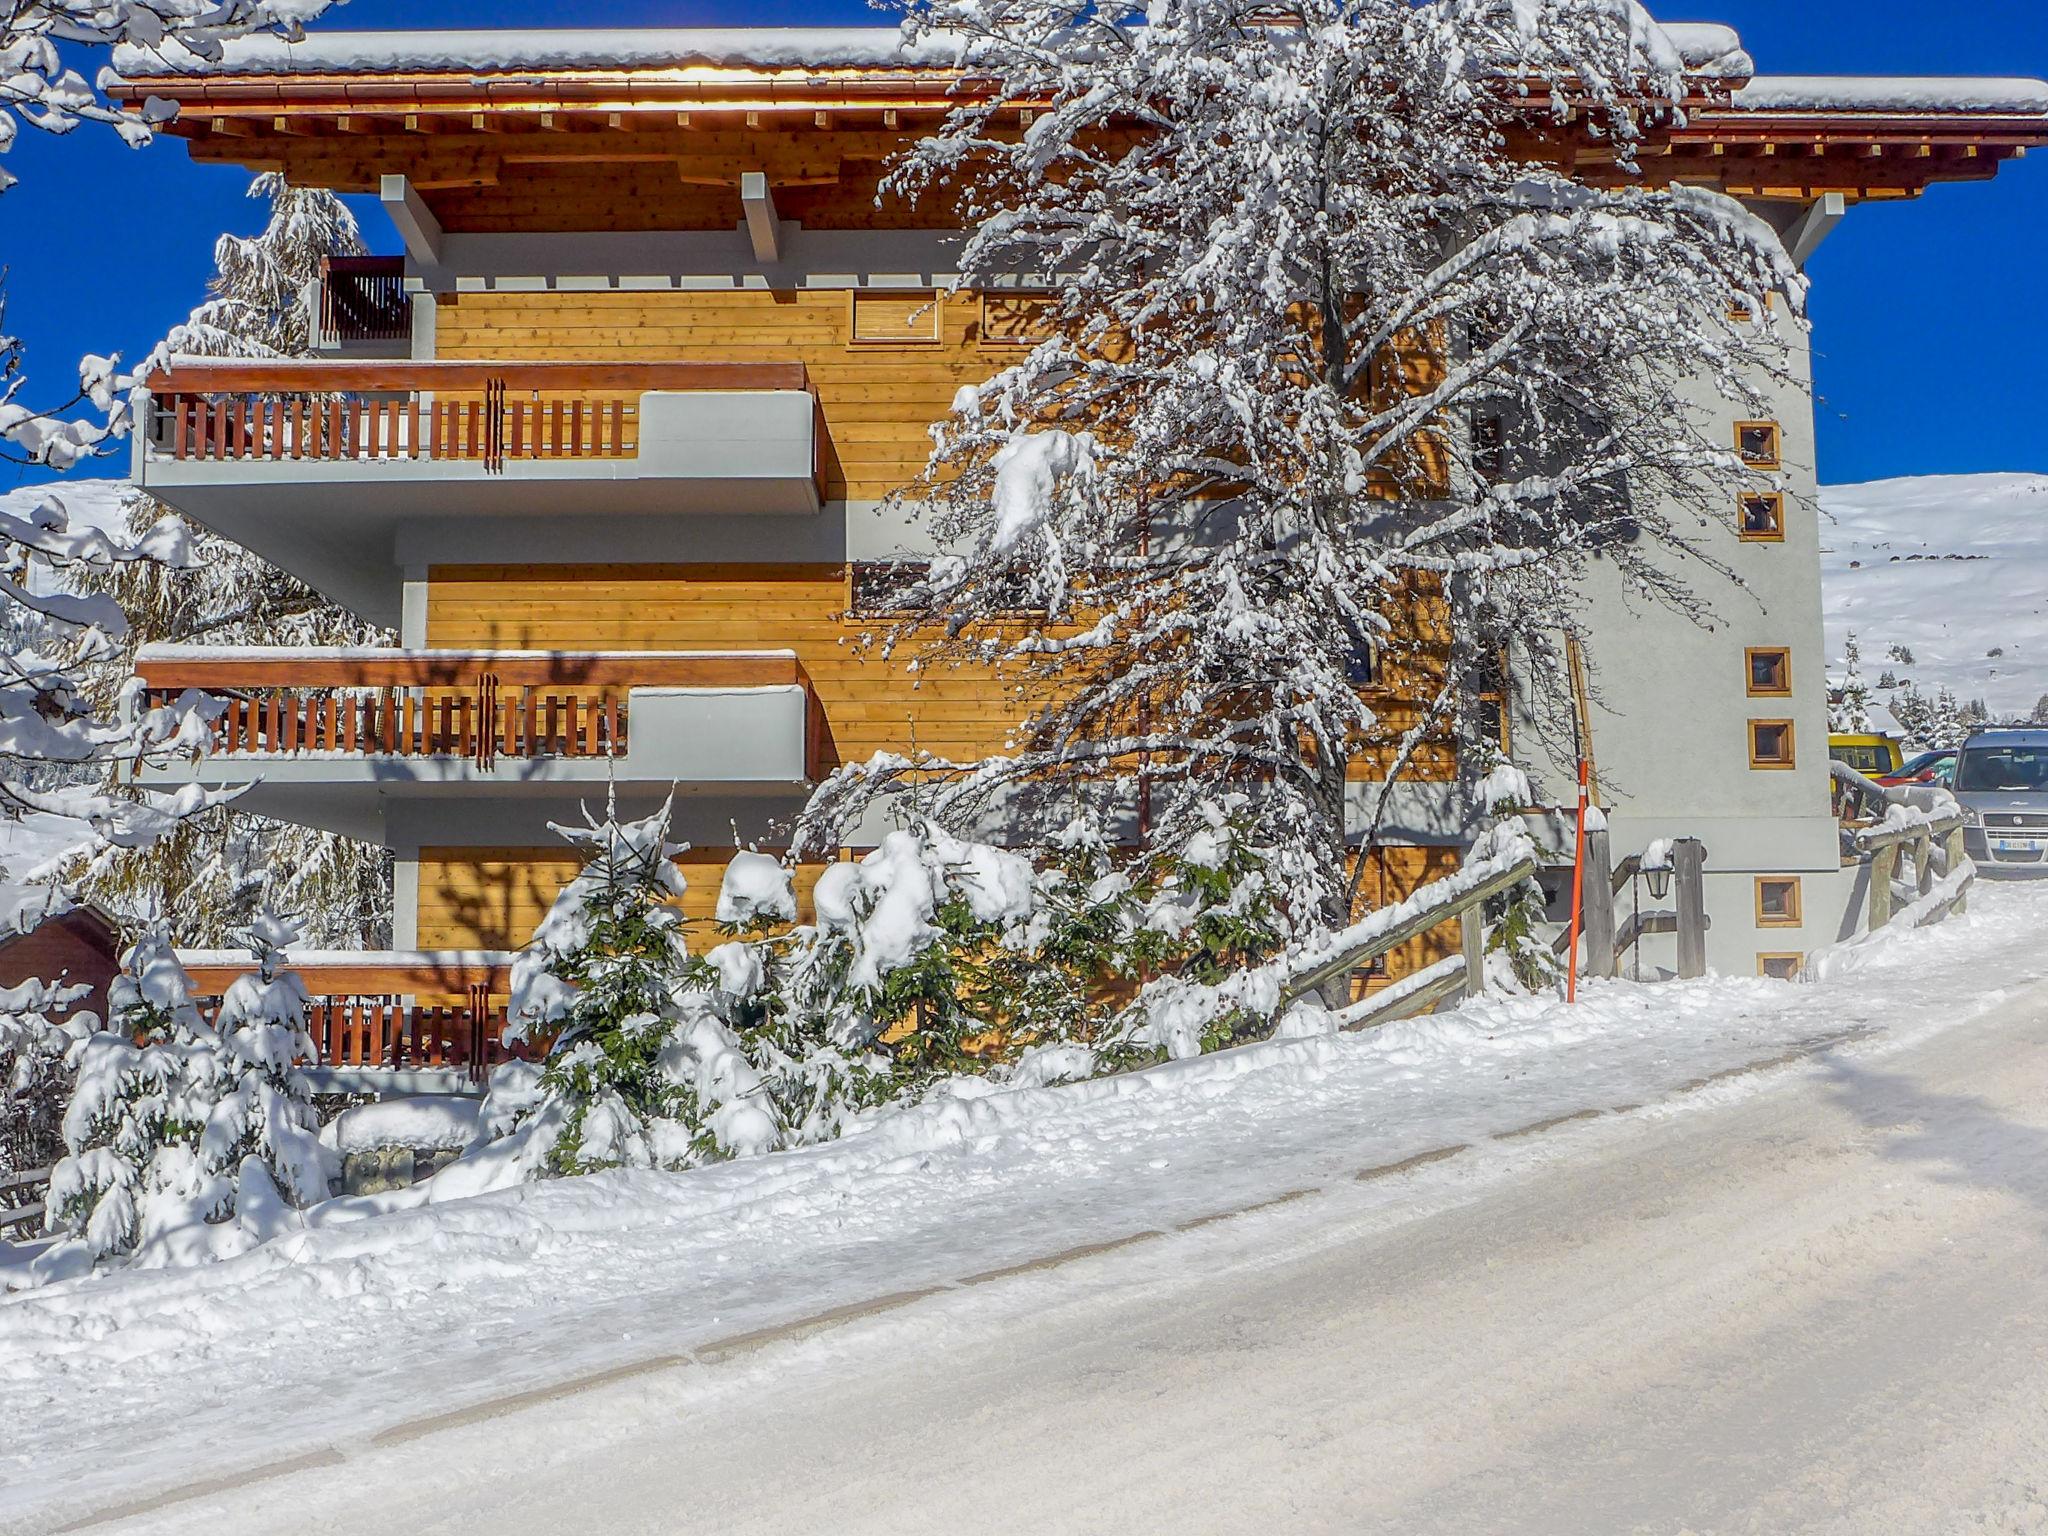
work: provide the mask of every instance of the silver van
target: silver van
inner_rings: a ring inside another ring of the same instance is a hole
[[[2013,728],[1979,731],[1965,742],[1956,765],[1953,791],[1964,811],[1966,851],[1983,873],[2048,876],[2048,729]]]

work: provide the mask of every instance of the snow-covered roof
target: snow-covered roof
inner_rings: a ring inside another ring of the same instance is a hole
[[[117,72],[128,78],[168,74],[371,74],[593,70],[943,68],[959,63],[960,45],[940,38],[908,46],[896,27],[761,28],[647,28],[367,31],[315,30],[295,44],[265,34],[228,41],[219,62],[209,62],[181,48],[161,49],[124,45],[114,53]]]
[[[2029,78],[1811,76],[1787,75],[1755,77],[1734,92],[1733,103],[1737,108],[1762,111],[1850,111],[1900,113],[1976,113],[2048,116],[2048,82]]]
[[[180,47],[150,48],[126,43],[115,50],[116,73],[129,79],[169,75],[426,74],[540,71],[943,69],[960,65],[966,40],[938,37],[907,44],[898,27],[639,28],[375,31],[314,30],[296,44],[265,34],[227,41],[221,60],[212,63]],[[1662,28],[1687,67],[1724,78],[1747,78],[1754,69],[1735,29],[1721,24],[1671,23]]]
[[[1752,57],[1744,48],[1740,36],[1734,28],[1725,24],[1667,22],[1659,24],[1689,70],[1726,79],[1747,79],[1755,73]]]

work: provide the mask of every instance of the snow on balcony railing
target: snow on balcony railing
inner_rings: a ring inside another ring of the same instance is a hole
[[[461,757],[487,770],[497,758],[624,756],[630,745],[632,689],[721,689],[801,687],[812,703],[807,756],[816,749],[818,708],[807,675],[794,652],[558,652],[266,647],[223,649],[164,645],[144,647],[136,659],[146,708],[169,704],[188,688],[212,694],[225,706],[214,727],[213,752],[223,755]]]
[[[508,461],[635,457],[640,449],[641,395],[658,392],[812,391],[803,364],[330,361],[218,362],[185,360],[151,377],[147,443],[151,458],[181,461],[465,461],[499,473]]]

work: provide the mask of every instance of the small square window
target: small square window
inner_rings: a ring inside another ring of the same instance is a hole
[[[1749,722],[1750,742],[1749,751],[1751,767],[1763,769],[1789,769],[1795,765],[1793,721],[1787,720],[1753,720]]]
[[[928,576],[929,566],[922,562],[857,561],[852,564],[850,573],[849,618],[903,617],[914,610],[908,595]]]
[[[1747,303],[1740,301],[1732,301],[1727,309],[1727,317],[1730,322],[1736,324],[1749,324],[1755,319],[1754,312]]]
[[[855,346],[930,346],[940,343],[941,297],[933,290],[860,289],[850,291],[850,341]]]
[[[1787,981],[1796,981],[1803,970],[1804,955],[1796,953],[1760,953],[1757,957],[1757,973],[1762,977]]]
[[[1347,680],[1356,688],[1370,688],[1379,682],[1380,663],[1379,648],[1370,639],[1354,636],[1347,650],[1345,662]]]
[[[1759,876],[1755,882],[1755,903],[1757,924],[1762,927],[1798,927],[1802,921],[1801,884],[1797,876]]]
[[[1780,427],[1776,422],[1762,421],[1750,421],[1736,423],[1735,431],[1737,450],[1744,464],[1754,469],[1777,469],[1781,463]]]
[[[1759,647],[1746,649],[1748,671],[1747,692],[1750,696],[1788,696],[1792,693],[1790,652],[1779,647]]]
[[[1740,537],[1746,541],[1782,541],[1784,537],[1783,496],[1774,493],[1745,493],[1740,499]]]
[[[1024,291],[991,291],[981,293],[981,319],[979,337],[981,345],[1031,347],[1052,333],[1058,314],[1058,300],[1049,293]]]

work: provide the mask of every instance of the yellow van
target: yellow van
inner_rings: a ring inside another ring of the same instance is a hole
[[[1881,733],[1866,734],[1829,734],[1828,743],[1829,757],[1843,763],[1868,777],[1874,778],[1895,772],[1903,766],[1904,758],[1901,742]]]

